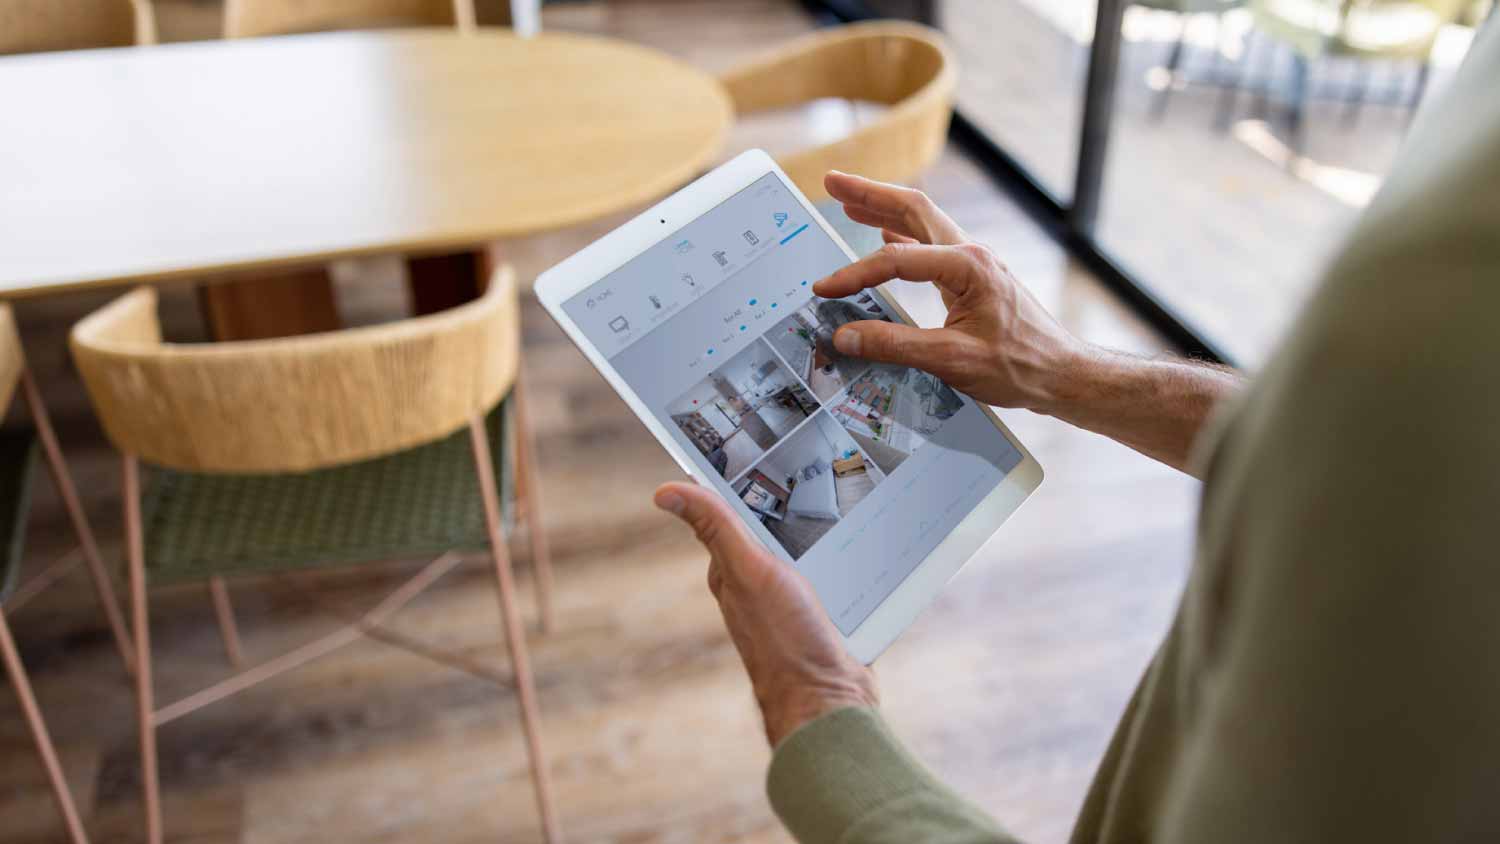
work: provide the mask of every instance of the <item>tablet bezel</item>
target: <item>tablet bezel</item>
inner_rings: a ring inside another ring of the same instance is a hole
[[[852,262],[858,257],[764,150],[750,150],[727,162],[540,275],[535,282],[535,293],[545,309],[684,471],[698,483],[717,490],[712,481],[564,310],[562,304],[771,172]],[[1044,475],[1036,459],[988,406],[976,402],[1002,435],[1021,453],[1023,460],[932,550],[844,641],[850,653],[866,665],[872,662],[910,625],[1040,484]],[[876,289],[883,304],[906,324],[917,324],[884,286]]]

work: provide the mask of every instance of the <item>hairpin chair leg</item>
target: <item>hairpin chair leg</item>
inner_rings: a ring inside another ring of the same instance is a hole
[[[23,366],[21,371],[22,393],[33,419],[49,470],[76,534],[100,603],[127,671],[132,671],[133,663],[130,641],[113,586],[104,566],[96,541],[65,463],[53,428],[41,398],[40,392],[28,367]]]
[[[227,586],[222,577],[212,577],[208,583],[227,658],[233,668],[240,669],[244,664],[240,639]]]
[[[162,844],[162,824],[158,776],[154,714],[154,700],[141,514],[138,464],[134,456],[124,455],[122,459],[123,501],[131,601],[131,609],[136,657],[135,681],[142,775],[143,798],[148,844]]]
[[[1165,65],[1166,83],[1161,90],[1157,92],[1150,108],[1150,119],[1154,122],[1159,122],[1165,117],[1168,101],[1172,94],[1174,85],[1178,79],[1188,33],[1189,23],[1188,14],[1176,14],[1177,35],[1170,49]]]
[[[0,656],[18,699],[52,789],[55,801],[67,827],[70,841],[74,844],[87,844],[87,839],[53,745],[42,717],[3,613],[0,610]]]
[[[534,574],[536,581],[538,609],[542,633],[551,633],[555,628],[552,597],[553,591],[553,578],[549,546],[541,511],[541,489],[535,459],[535,433],[529,413],[527,386],[523,377],[518,374],[513,393],[515,419],[518,428],[517,451],[517,466]]]
[[[484,421],[478,417],[470,421],[471,440],[496,576],[502,620],[515,678],[532,776],[544,838],[549,844],[561,844],[561,837],[550,793],[550,776],[541,741],[538,708],[525,641],[525,632],[515,603],[513,578],[509,554],[502,531],[499,499]]]

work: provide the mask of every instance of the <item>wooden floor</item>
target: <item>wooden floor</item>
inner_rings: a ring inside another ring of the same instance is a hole
[[[534,390],[549,535],[557,557],[558,631],[530,639],[561,818],[571,840],[591,842],[786,842],[763,796],[766,749],[749,691],[704,582],[704,555],[682,528],[650,508],[651,489],[678,472],[637,421],[532,301],[524,312],[526,372]],[[1042,489],[878,664],[886,711],[896,728],[939,773],[1030,842],[1063,841],[1116,719],[1165,628],[1183,583],[1198,485],[1109,441],[1024,413],[1003,413],[1048,471]],[[509,690],[376,643],[360,643],[257,689],[172,723],[160,732],[168,840],[195,844],[325,842],[529,842],[539,840],[514,697]],[[72,576],[15,615],[12,622],[88,826],[97,842],[141,840],[133,711],[128,686],[82,576]],[[1073,330],[1093,340],[1140,352],[1158,351],[1158,342],[961,157],[950,152],[923,184],[974,236],[987,241]],[[547,26],[608,32],[645,40],[712,68],[810,26],[794,3],[740,0],[704,6],[663,2],[549,6]],[[93,421],[64,351],[70,323],[110,297],[94,293],[23,304],[16,313],[108,560],[119,560],[118,467]],[[261,659],[337,625],[334,615],[308,606],[309,592],[348,607],[367,606],[414,566],[233,584],[249,656]],[[394,619],[396,628],[464,651],[506,673],[493,594],[481,565],[462,568]],[[226,674],[206,589],[156,591],[152,600],[160,700],[172,699]],[[11,696],[0,692],[0,840],[12,844],[61,841],[61,830]],[[339,267],[345,315],[356,322],[397,316],[402,291],[381,262]],[[524,275],[532,275],[617,222],[603,221],[577,230],[505,244]],[[56,498],[41,481],[27,551],[32,571],[72,544]],[[192,295],[179,286],[163,297],[168,332],[181,340],[202,336]],[[940,319],[940,304],[924,289],[906,284],[899,295],[922,319]],[[531,581],[522,563],[523,604],[530,608]],[[758,139],[753,126],[736,143]]]

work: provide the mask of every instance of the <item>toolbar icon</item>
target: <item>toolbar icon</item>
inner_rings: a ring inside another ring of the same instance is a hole
[[[743,234],[744,239],[751,245],[756,245],[760,241],[752,230],[746,230]]]
[[[722,267],[727,266],[728,262],[725,251],[720,250],[712,253],[715,260]]]
[[[662,307],[660,300],[656,295],[649,295],[648,297],[655,309],[660,310]]]
[[[623,316],[618,316],[609,321],[609,326],[614,333],[621,333],[626,331],[630,328],[627,319]]]
[[[788,219],[788,214],[784,212],[775,212],[773,215],[773,219],[777,228],[779,229],[783,227]]]
[[[676,243],[674,247],[676,252],[679,254],[686,254],[690,252],[695,248],[693,243],[689,240],[685,239]]]
[[[691,288],[696,288],[694,277],[690,274],[685,273],[681,275],[681,279],[685,284]]]

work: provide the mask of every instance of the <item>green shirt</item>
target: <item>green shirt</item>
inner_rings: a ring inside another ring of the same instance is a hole
[[[1171,629],[1135,693],[1100,766],[1075,828],[1074,842],[1500,842],[1500,24],[1482,31],[1448,93],[1421,114],[1384,186],[1337,256],[1287,341],[1243,397],[1220,413],[1197,447],[1205,477],[1195,565]],[[909,755],[873,710],[844,709],[805,725],[776,748],[767,782],[772,805],[799,842],[849,844],[1011,841],[998,824],[949,791]]]

